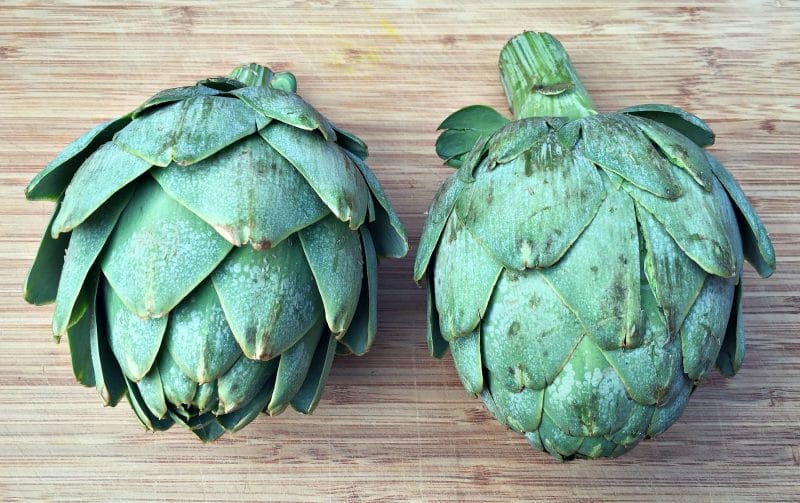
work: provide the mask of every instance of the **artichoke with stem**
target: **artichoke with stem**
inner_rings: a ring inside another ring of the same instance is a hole
[[[444,183],[430,207],[416,257],[414,279],[428,278],[428,342],[431,353],[440,358],[450,347],[457,372],[468,392],[480,396],[498,421],[525,435],[531,445],[560,459],[618,456],[645,438],[659,435],[679,418],[692,392],[715,364],[726,377],[738,372],[744,353],[744,327],[742,317],[743,259],[747,259],[763,277],[771,275],[776,261],[766,230],[731,174],[703,148],[712,144],[715,136],[702,119],[667,105],[642,105],[611,113],[597,113],[561,44],[549,34],[526,32],[510,40],[500,54],[500,77],[515,120],[510,121],[489,107],[473,106],[456,111],[443,122],[436,152],[457,170]]]
[[[202,80],[195,85],[161,91],[130,113],[94,128],[73,142],[30,182],[25,196],[58,202],[24,286],[24,299],[35,304],[55,303],[52,328],[56,338],[67,335],[75,377],[82,384],[96,387],[105,403],[113,406],[125,395],[142,424],[150,430],[165,430],[175,423],[186,426],[205,442],[241,428],[263,412],[275,415],[289,406],[309,414],[319,401],[335,353],[365,354],[376,336],[377,257],[403,257],[407,251],[407,235],[376,178],[364,162],[368,148],[359,138],[335,126],[296,94],[295,76],[252,64],[236,68],[229,76]]]

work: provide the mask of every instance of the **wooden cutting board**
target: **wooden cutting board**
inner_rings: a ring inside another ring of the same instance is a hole
[[[694,2],[480,2],[295,2],[45,2],[5,0],[0,5],[0,445],[0,500],[178,500],[414,501],[575,500],[675,501],[794,500],[800,499],[800,221],[798,148],[800,123],[800,6],[797,1]],[[463,392],[449,356],[440,362],[427,356],[424,332],[425,293],[410,281],[413,257],[381,264],[380,337],[368,356],[337,359],[318,411],[309,418],[290,412],[277,417],[261,417],[240,433],[205,446],[180,428],[156,435],[144,432],[127,405],[103,409],[94,391],[74,384],[66,344],[54,345],[49,334],[51,307],[31,307],[21,301],[21,285],[52,205],[24,201],[24,184],[67,143],[95,124],[130,110],[159,89],[189,84],[204,76],[224,74],[241,62],[258,62],[296,73],[300,92],[325,114],[369,143],[369,162],[394,202],[416,246],[428,201],[449,172],[434,156],[435,128],[448,113],[468,104],[483,103],[506,110],[497,75],[497,56],[506,39],[524,29],[549,31],[561,38],[601,111],[642,103],[669,103],[694,111],[715,129],[718,141],[712,150],[740,180],[771,232],[779,259],[778,273],[766,281],[747,269],[745,307],[749,349],[743,369],[735,379],[710,378],[694,395],[683,417],[663,437],[643,443],[623,459],[562,464],[528,447],[522,438],[495,422],[480,403]]]

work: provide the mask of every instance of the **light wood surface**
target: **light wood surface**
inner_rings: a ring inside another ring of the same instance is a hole
[[[0,5],[0,482],[0,500],[140,500],[457,501],[532,500],[787,501],[800,499],[800,169],[798,153],[800,119],[800,6],[797,1],[696,2],[409,2],[233,2],[154,4],[139,2],[43,2],[4,0]],[[179,427],[157,435],[145,433],[126,404],[104,410],[94,391],[74,383],[66,344],[54,345],[49,330],[52,307],[30,307],[21,300],[21,285],[52,205],[24,201],[23,186],[68,142],[97,123],[130,110],[158,90],[225,73],[238,64],[253,61],[296,73],[300,92],[326,115],[369,142],[371,166],[391,197],[416,246],[427,204],[450,169],[440,165],[433,150],[437,124],[452,110],[479,102],[506,110],[495,62],[505,40],[523,29],[550,31],[562,40],[601,111],[642,103],[669,103],[692,110],[711,124],[718,136],[713,151],[739,179],[770,229],[780,263],[773,279],[761,280],[749,268],[746,275],[747,358],[739,375],[730,381],[714,376],[695,393],[685,414],[667,433],[618,460],[562,464],[528,447],[522,438],[493,421],[481,403],[464,393],[448,356],[441,362],[427,356],[424,331],[425,293],[410,281],[413,257],[381,264],[380,338],[366,357],[337,358],[319,409],[309,418],[290,411],[274,418],[263,416],[241,432],[205,446]]]

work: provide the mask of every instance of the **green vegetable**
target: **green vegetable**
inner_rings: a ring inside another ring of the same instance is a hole
[[[25,300],[37,304],[54,302],[53,331],[57,338],[68,336],[75,377],[84,385],[96,387],[106,404],[113,405],[126,395],[143,426],[161,431],[178,422],[206,441],[243,427],[261,413],[278,414],[289,405],[310,414],[319,401],[335,352],[365,354],[376,336],[377,256],[402,257],[407,253],[407,236],[376,178],[364,162],[368,148],[359,138],[336,127],[295,93],[295,77],[252,64],[235,69],[229,78],[211,78],[191,86],[161,91],[131,113],[93,129],[68,146],[27,186],[26,197],[58,202],[25,285]]]
[[[523,33],[507,43],[500,56],[501,80],[516,120],[509,121],[487,107],[473,106],[455,112],[443,122],[436,152],[458,170],[447,179],[430,207],[416,257],[415,280],[428,279],[428,340],[431,353],[440,358],[449,347],[465,389],[481,397],[498,421],[525,435],[531,445],[561,459],[614,456],[627,452],[642,439],[660,434],[679,418],[693,390],[715,364],[726,377],[740,368],[744,351],[742,312],[742,262],[745,257],[763,277],[771,275],[775,264],[773,248],[762,223],[729,172],[702,148],[713,143],[713,133],[703,121],[684,111],[664,105],[645,105],[598,115],[559,41],[544,33]]]

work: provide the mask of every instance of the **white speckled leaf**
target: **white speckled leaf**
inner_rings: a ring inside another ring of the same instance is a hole
[[[588,337],[583,337],[572,356],[550,386],[545,390],[544,411],[561,431],[577,436],[609,435],[621,427],[633,411],[636,403],[628,397],[624,384],[617,373],[609,364],[600,348]]]
[[[101,145],[111,139],[112,135],[124,127],[130,120],[128,116],[124,116],[101,124],[82,135],[65,148],[41,171],[32,179],[25,191],[26,197],[33,200],[46,199],[56,201],[64,192],[76,171],[86,158],[90,154]]]
[[[299,232],[300,240],[321,296],[325,311],[325,317],[331,332],[337,335],[346,331],[352,320],[359,300],[364,266],[364,261],[359,233],[348,229],[346,225],[340,222],[331,215]]]
[[[309,130],[319,129],[326,141],[332,141],[336,140],[336,135],[330,123],[315,109],[296,94],[273,88],[269,86],[250,86],[230,92],[252,108],[265,116],[298,128]]]
[[[734,294],[734,280],[730,278],[721,278],[717,276],[708,275],[704,286],[686,318],[680,330],[682,345],[684,371],[689,378],[695,381],[702,380],[716,361],[721,346],[723,341],[731,310]]]
[[[359,301],[352,321],[340,342],[347,347],[350,352],[357,355],[363,355],[369,350],[375,338],[377,330],[377,315],[378,263],[372,238],[368,229],[362,227],[360,231],[365,260],[365,273],[362,283]]]
[[[167,195],[154,180],[146,176],[140,183],[122,215],[102,257],[102,268],[106,277],[127,307],[143,318],[161,316],[167,313],[216,268],[233,246],[220,236],[214,229]]]
[[[683,322],[705,281],[706,273],[680,249],[673,239],[649,211],[637,205],[637,216],[644,240],[645,249],[644,260],[644,271],[651,289],[665,317],[670,333],[675,334]]]
[[[111,286],[107,286],[104,290],[106,315],[108,326],[108,338],[110,346],[123,372],[127,378],[135,382],[140,381],[150,370],[159,352],[168,320],[167,315],[159,318],[142,319],[126,308],[122,301],[116,294]]]
[[[632,196],[639,206],[643,206],[662,224],[667,232],[675,241],[681,249],[705,271],[718,276],[731,277],[736,274],[736,264],[731,245],[721,215],[721,209],[713,194],[702,189],[685,170],[673,169],[674,179],[682,188],[682,194],[678,199],[670,200],[658,197],[631,184],[624,184],[625,190]]]
[[[53,333],[57,336],[64,334],[69,326],[71,317],[89,272],[100,254],[117,222],[122,211],[130,198],[130,191],[124,191],[117,195],[86,221],[72,232],[58,286],[58,290],[53,318]]]
[[[442,184],[434,197],[428,210],[416,254],[414,268],[414,281],[419,282],[425,274],[432,256],[437,246],[441,234],[459,196],[468,185],[456,172],[449,176]]]
[[[265,360],[276,356],[296,343],[322,314],[322,302],[302,248],[297,238],[293,236],[283,241],[275,248],[257,251],[248,246],[235,249],[211,276],[226,318],[235,338],[247,358]]]
[[[672,163],[687,171],[695,180],[699,184],[707,191],[711,190],[711,182],[713,175],[705,153],[700,147],[691,140],[673,129],[652,120],[642,117],[632,117],[629,119],[637,125],[663,152]]]
[[[455,208],[459,217],[473,233],[506,267],[517,270],[550,266],[562,256],[590,222],[603,200],[604,192],[602,181],[595,167],[580,156],[573,156],[552,136],[532,150],[508,163],[499,165],[492,171],[479,171],[471,188],[460,197]]]
[[[274,246],[291,234],[317,221],[330,212],[294,167],[257,135],[253,135],[204,160],[187,167],[172,164],[166,168],[156,168],[150,173],[168,194],[213,227],[226,239],[237,246],[249,243],[262,248]]]
[[[274,376],[279,364],[278,358],[267,361],[252,360],[242,355],[227,372],[217,380],[218,406],[213,414],[219,415],[228,414],[240,408],[255,398],[264,385]]]
[[[433,269],[436,307],[439,314],[441,335],[450,342],[456,337],[471,333],[476,327],[487,308],[492,292],[503,267],[479,242],[475,240],[467,227],[462,224],[454,211],[450,217],[440,240]]]
[[[113,143],[109,142],[103,145],[92,154],[79,168],[66,190],[62,204],[53,226],[52,232],[54,236],[71,230],[83,222],[114,194],[127,185],[150,168],[150,164],[139,158],[123,151]]]
[[[333,143],[327,142],[317,133],[299,129],[276,121],[258,132],[270,145],[288,160],[302,175],[339,220],[349,223],[351,229],[356,229],[365,222],[370,192],[358,169],[340,147]]]
[[[646,432],[649,437],[654,437],[660,435],[680,417],[688,403],[690,397],[694,387],[690,381],[684,377],[680,377],[674,381],[672,389],[670,391],[670,398],[664,406],[655,409],[653,415]]]
[[[636,217],[633,202],[626,192],[611,189],[591,223],[562,259],[553,266],[542,271],[546,278],[563,300],[577,316],[596,344],[605,349],[614,349],[620,347],[636,347],[641,339],[640,326],[641,308],[639,286],[640,282],[639,245]]]
[[[211,280],[207,279],[179,304],[170,314],[170,320],[165,336],[164,345],[171,354],[173,359],[183,373],[198,383],[208,383],[216,379],[233,365],[242,353],[229,327]]]
[[[174,160],[177,164],[188,165],[201,160],[213,154],[240,139],[256,132],[260,115],[238,99],[218,96],[200,96],[182,100],[176,103],[170,104],[138,117],[114,136],[114,142],[124,150],[138,156],[154,165],[164,167]]]
[[[561,301],[557,294],[544,279],[539,271],[527,271],[520,273],[505,271],[497,282],[491,304],[482,323],[482,350],[484,366],[491,375],[493,395],[499,386],[515,392],[523,388],[542,389],[552,382],[569,357],[585,331],[575,316]]]
[[[518,432],[527,432],[536,430],[539,426],[542,418],[544,391],[531,388],[515,389],[508,389],[496,375],[488,375],[488,387],[491,391],[492,402],[494,409],[493,413],[501,423]],[[483,401],[487,403],[485,396]]]
[[[290,348],[281,354],[272,397],[267,409],[270,414],[283,410],[301,387],[307,375],[315,352],[324,330],[324,319],[321,315],[318,320],[305,335]]]
[[[601,114],[582,119],[583,149],[586,157],[606,170],[616,173],[635,185],[662,198],[673,199],[681,195],[681,188],[673,177],[674,168],[655,148],[648,138],[633,124],[629,118],[621,114]]]
[[[322,395],[323,390],[332,365],[337,345],[336,338],[332,335],[323,334],[313,358],[306,379],[301,387],[292,399],[291,404],[296,411],[306,414],[311,414],[316,407]]]

